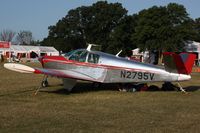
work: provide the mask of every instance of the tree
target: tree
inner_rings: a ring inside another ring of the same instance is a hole
[[[106,51],[108,46],[109,46],[110,35],[114,29],[119,23],[127,14],[127,10],[123,8],[121,4],[117,3],[114,3],[108,4],[107,1],[100,1],[90,6],[85,6],[79,7],[75,9],[70,10],[67,15],[60,20],[58,22],[55,26],[50,26],[49,29],[49,33],[48,37],[43,40],[43,45],[50,45],[55,46],[58,50],[69,51],[69,50],[84,47],[86,47],[86,43],[95,43],[101,45],[102,45],[102,51]]]
[[[123,50],[122,55],[130,56],[131,53],[132,55],[132,50],[135,48],[137,48],[136,44],[131,40],[131,35],[135,32],[134,28],[135,30],[137,15],[132,15],[134,16],[127,16],[121,20],[117,27],[115,27],[111,34],[110,38],[111,38],[109,43],[111,44],[107,47],[107,51],[109,51],[111,53],[115,53],[115,54],[121,50]]]
[[[0,40],[2,41],[6,41],[11,42],[15,35],[15,32],[11,30],[3,30],[0,34]]]
[[[30,45],[33,41],[32,32],[30,31],[20,31],[17,35],[16,39],[19,44],[28,45]]]
[[[194,40],[200,42],[200,18],[196,18],[198,19],[195,19],[194,24],[195,30],[197,34],[196,35],[195,37],[194,35]]]
[[[185,42],[191,39],[194,32],[194,30],[192,26],[191,27],[192,20],[188,15],[184,6],[173,3],[171,3],[166,6],[159,6],[161,7],[153,6],[153,7],[146,10],[139,11],[137,25],[135,28],[135,32],[132,37],[133,41],[135,41],[140,49],[141,49],[141,51],[149,50],[150,51],[154,50],[158,50],[160,59],[159,61],[161,64],[162,56],[162,52],[167,51],[176,51],[174,52],[182,51],[184,47]]]

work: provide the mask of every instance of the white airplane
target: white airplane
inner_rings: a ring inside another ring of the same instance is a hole
[[[124,58],[109,54],[97,51],[92,51],[91,48],[92,45],[89,45],[87,49],[80,49],[72,51],[68,53],[64,56],[45,56],[39,59],[43,67],[44,68],[34,68],[20,64],[12,63],[5,63],[4,67],[11,70],[23,73],[29,73],[42,74],[46,75],[42,82],[42,86],[47,86],[48,84],[47,80],[47,76],[52,76],[60,78],[63,80],[64,88],[70,92],[78,80],[82,80],[89,81],[97,83],[118,83],[122,84],[139,83],[155,82],[159,81],[164,82],[178,82],[192,79],[190,75],[194,61],[196,56],[193,54],[185,53],[177,54],[169,52],[165,53],[164,54],[165,70],[157,66],[153,65],[130,60]],[[181,90],[184,91],[180,85],[179,85]]]

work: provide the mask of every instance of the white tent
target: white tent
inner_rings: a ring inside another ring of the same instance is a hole
[[[32,52],[33,52],[37,54],[39,56],[47,55],[52,56],[50,55],[54,56],[58,56],[59,55],[59,51],[57,51],[54,47],[40,46],[34,46],[18,45],[11,45],[10,48],[0,48],[0,51],[2,51],[1,53],[4,55],[8,56],[8,52],[9,53],[11,52],[13,56],[19,57],[18,56],[19,54],[23,54],[23,57],[30,58],[31,51]]]
[[[53,47],[39,46],[37,48],[36,46],[33,50],[33,51],[38,53],[38,55],[45,55],[43,54],[50,56],[55,56],[59,55],[59,52]]]

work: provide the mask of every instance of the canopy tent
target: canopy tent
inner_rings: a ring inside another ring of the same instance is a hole
[[[36,46],[33,50],[32,48],[32,51],[36,52],[40,55],[44,55],[45,54],[51,56],[55,56],[59,55],[59,52],[53,47],[39,46],[37,48]]]

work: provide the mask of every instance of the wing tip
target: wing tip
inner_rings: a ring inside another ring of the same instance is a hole
[[[35,71],[35,69],[31,67],[21,64],[13,63],[5,63],[4,66],[4,68],[14,71],[24,73],[34,73]]]

